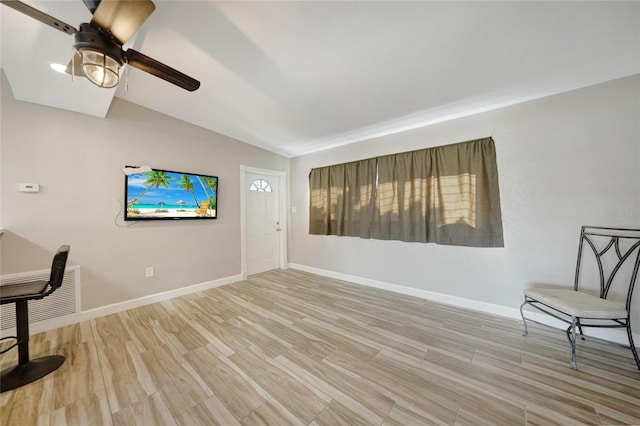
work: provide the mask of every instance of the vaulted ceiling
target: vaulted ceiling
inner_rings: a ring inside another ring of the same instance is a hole
[[[127,45],[202,81],[200,89],[191,93],[136,69],[123,67],[120,85],[114,89],[101,89],[82,79],[54,72],[49,63],[68,64],[74,39],[5,6],[1,6],[1,64],[16,99],[101,117],[107,116],[114,96],[208,129],[290,157],[463,116],[635,74],[640,72],[640,2],[430,2],[351,2],[187,1],[155,0],[156,10]],[[81,0],[60,1],[26,1],[30,5],[76,27],[92,18]]]

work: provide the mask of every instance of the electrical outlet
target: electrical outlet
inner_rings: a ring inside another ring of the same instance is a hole
[[[146,278],[149,278],[154,276],[154,268],[152,267],[147,267],[146,270]]]

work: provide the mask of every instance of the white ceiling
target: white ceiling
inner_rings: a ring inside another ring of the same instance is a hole
[[[301,2],[183,1],[155,0],[156,10],[127,45],[202,81],[198,91],[188,92],[138,70],[128,69],[128,92],[122,82],[117,89],[101,89],[82,79],[59,74],[49,68],[49,63],[68,63],[74,38],[1,5],[1,63],[16,99],[105,118],[114,96],[289,157],[367,139],[640,73],[640,2],[401,2]],[[92,18],[81,0],[30,1],[26,3],[76,27]]]

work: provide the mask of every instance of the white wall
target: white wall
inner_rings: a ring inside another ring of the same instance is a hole
[[[522,301],[524,288],[536,284],[573,284],[580,225],[640,226],[640,74],[630,77],[481,114],[292,159],[290,163],[291,194],[290,203],[297,213],[291,213],[290,262],[295,265],[382,282],[427,292],[432,292],[516,309]],[[308,176],[310,168],[479,138],[492,135],[496,143],[505,241],[505,248],[470,248],[328,236],[308,235]],[[632,323],[636,333],[640,330],[640,294],[635,295]]]
[[[0,273],[7,274],[48,268],[54,251],[62,244],[71,244],[70,265],[81,265],[82,309],[86,310],[241,274],[240,243],[240,165],[285,171],[289,162],[286,158],[118,99],[114,103],[105,119],[15,101],[2,74],[1,147],[1,195],[0,222],[5,231],[0,240]],[[126,164],[145,164],[162,169],[217,175],[219,179],[219,219],[210,221],[173,221],[126,223],[122,221],[124,182],[122,169]],[[41,191],[36,194],[19,193],[19,182],[40,183]],[[155,278],[145,279],[146,266],[155,267]]]

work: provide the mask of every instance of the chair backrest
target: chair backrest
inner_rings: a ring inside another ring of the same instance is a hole
[[[62,245],[58,250],[52,261],[52,265],[49,283],[52,289],[56,289],[61,286],[63,281],[66,264],[70,249],[69,245]]]
[[[599,273],[600,291],[600,298],[606,299],[612,284],[618,273],[625,265],[630,264],[631,273],[626,292],[626,310],[630,312],[632,295],[640,266],[640,229],[599,227],[582,226],[579,246],[574,288],[578,291],[579,277],[581,266],[581,261],[583,256],[584,242],[590,248],[596,260]],[[603,257],[612,249],[610,256],[614,261],[611,268],[604,268],[603,263]]]

